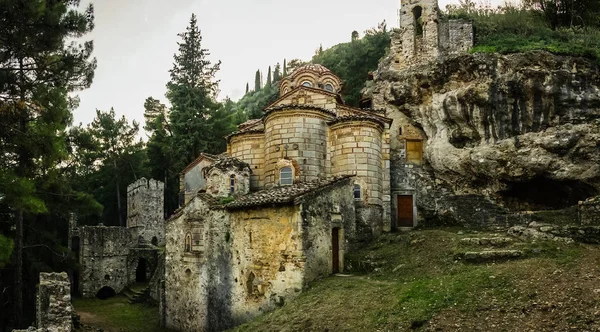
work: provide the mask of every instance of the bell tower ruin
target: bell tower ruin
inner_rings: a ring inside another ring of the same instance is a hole
[[[132,236],[143,244],[148,243],[161,246],[164,245],[165,240],[164,229],[164,183],[151,179],[141,178],[127,187],[127,228],[133,229]]]

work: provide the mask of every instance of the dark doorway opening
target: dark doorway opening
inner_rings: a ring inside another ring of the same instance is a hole
[[[339,227],[338,229],[337,227],[332,229],[332,274],[335,274],[340,272],[339,256]]]
[[[414,223],[413,222],[413,195],[398,195],[397,200],[397,227],[413,227]]]
[[[156,236],[154,236],[151,241],[152,245],[157,246],[158,244],[158,240]]]
[[[107,299],[116,295],[116,292],[111,287],[107,286],[106,286],[104,287],[103,287],[97,292],[96,297],[99,299],[103,300]]]
[[[143,258],[138,259],[138,264],[136,270],[136,282],[146,282],[148,278],[147,277],[147,261]]]
[[[73,237],[71,240],[71,249],[75,256],[76,261],[79,262],[80,250],[80,238],[78,237]]]

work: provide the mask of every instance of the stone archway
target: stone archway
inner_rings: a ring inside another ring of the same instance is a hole
[[[108,286],[103,286],[96,294],[96,298],[103,300],[107,299],[116,295],[116,293],[114,289]]]

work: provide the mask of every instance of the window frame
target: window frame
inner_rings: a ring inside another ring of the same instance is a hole
[[[311,81],[307,80],[301,82],[301,86],[308,87],[313,87],[313,83]]]
[[[288,166],[286,166],[279,169],[279,185],[286,186],[293,185],[294,176],[294,172],[292,167]],[[283,174],[289,174],[289,178],[287,177],[285,178],[286,182],[285,184],[281,181],[284,179]],[[289,183],[286,183],[288,182],[289,179]]]
[[[230,195],[233,195],[235,192],[235,175],[233,174],[231,174],[229,178],[229,191]]]
[[[329,92],[334,92],[335,88],[332,83],[326,83],[324,86],[324,90],[328,91]],[[330,89],[327,88],[330,87]]]
[[[361,201],[362,199],[362,188],[360,184],[356,183],[355,182],[353,189],[353,196],[355,201]],[[357,198],[357,194],[358,192],[358,196]]]

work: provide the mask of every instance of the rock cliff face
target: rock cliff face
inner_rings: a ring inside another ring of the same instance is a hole
[[[421,217],[446,215],[459,220],[472,218],[475,212],[484,212],[490,209],[500,211],[546,210],[565,208],[600,192],[600,67],[591,60],[553,55],[544,51],[509,55],[485,54],[462,55],[427,65],[398,70],[391,59],[381,62],[373,87],[373,107],[385,108],[394,121],[391,129],[392,171],[392,188],[405,190],[407,186],[417,191],[416,198]],[[404,137],[408,132],[416,133],[423,141],[423,166],[413,166],[403,161]],[[461,212],[460,204],[466,203],[469,207]]]

